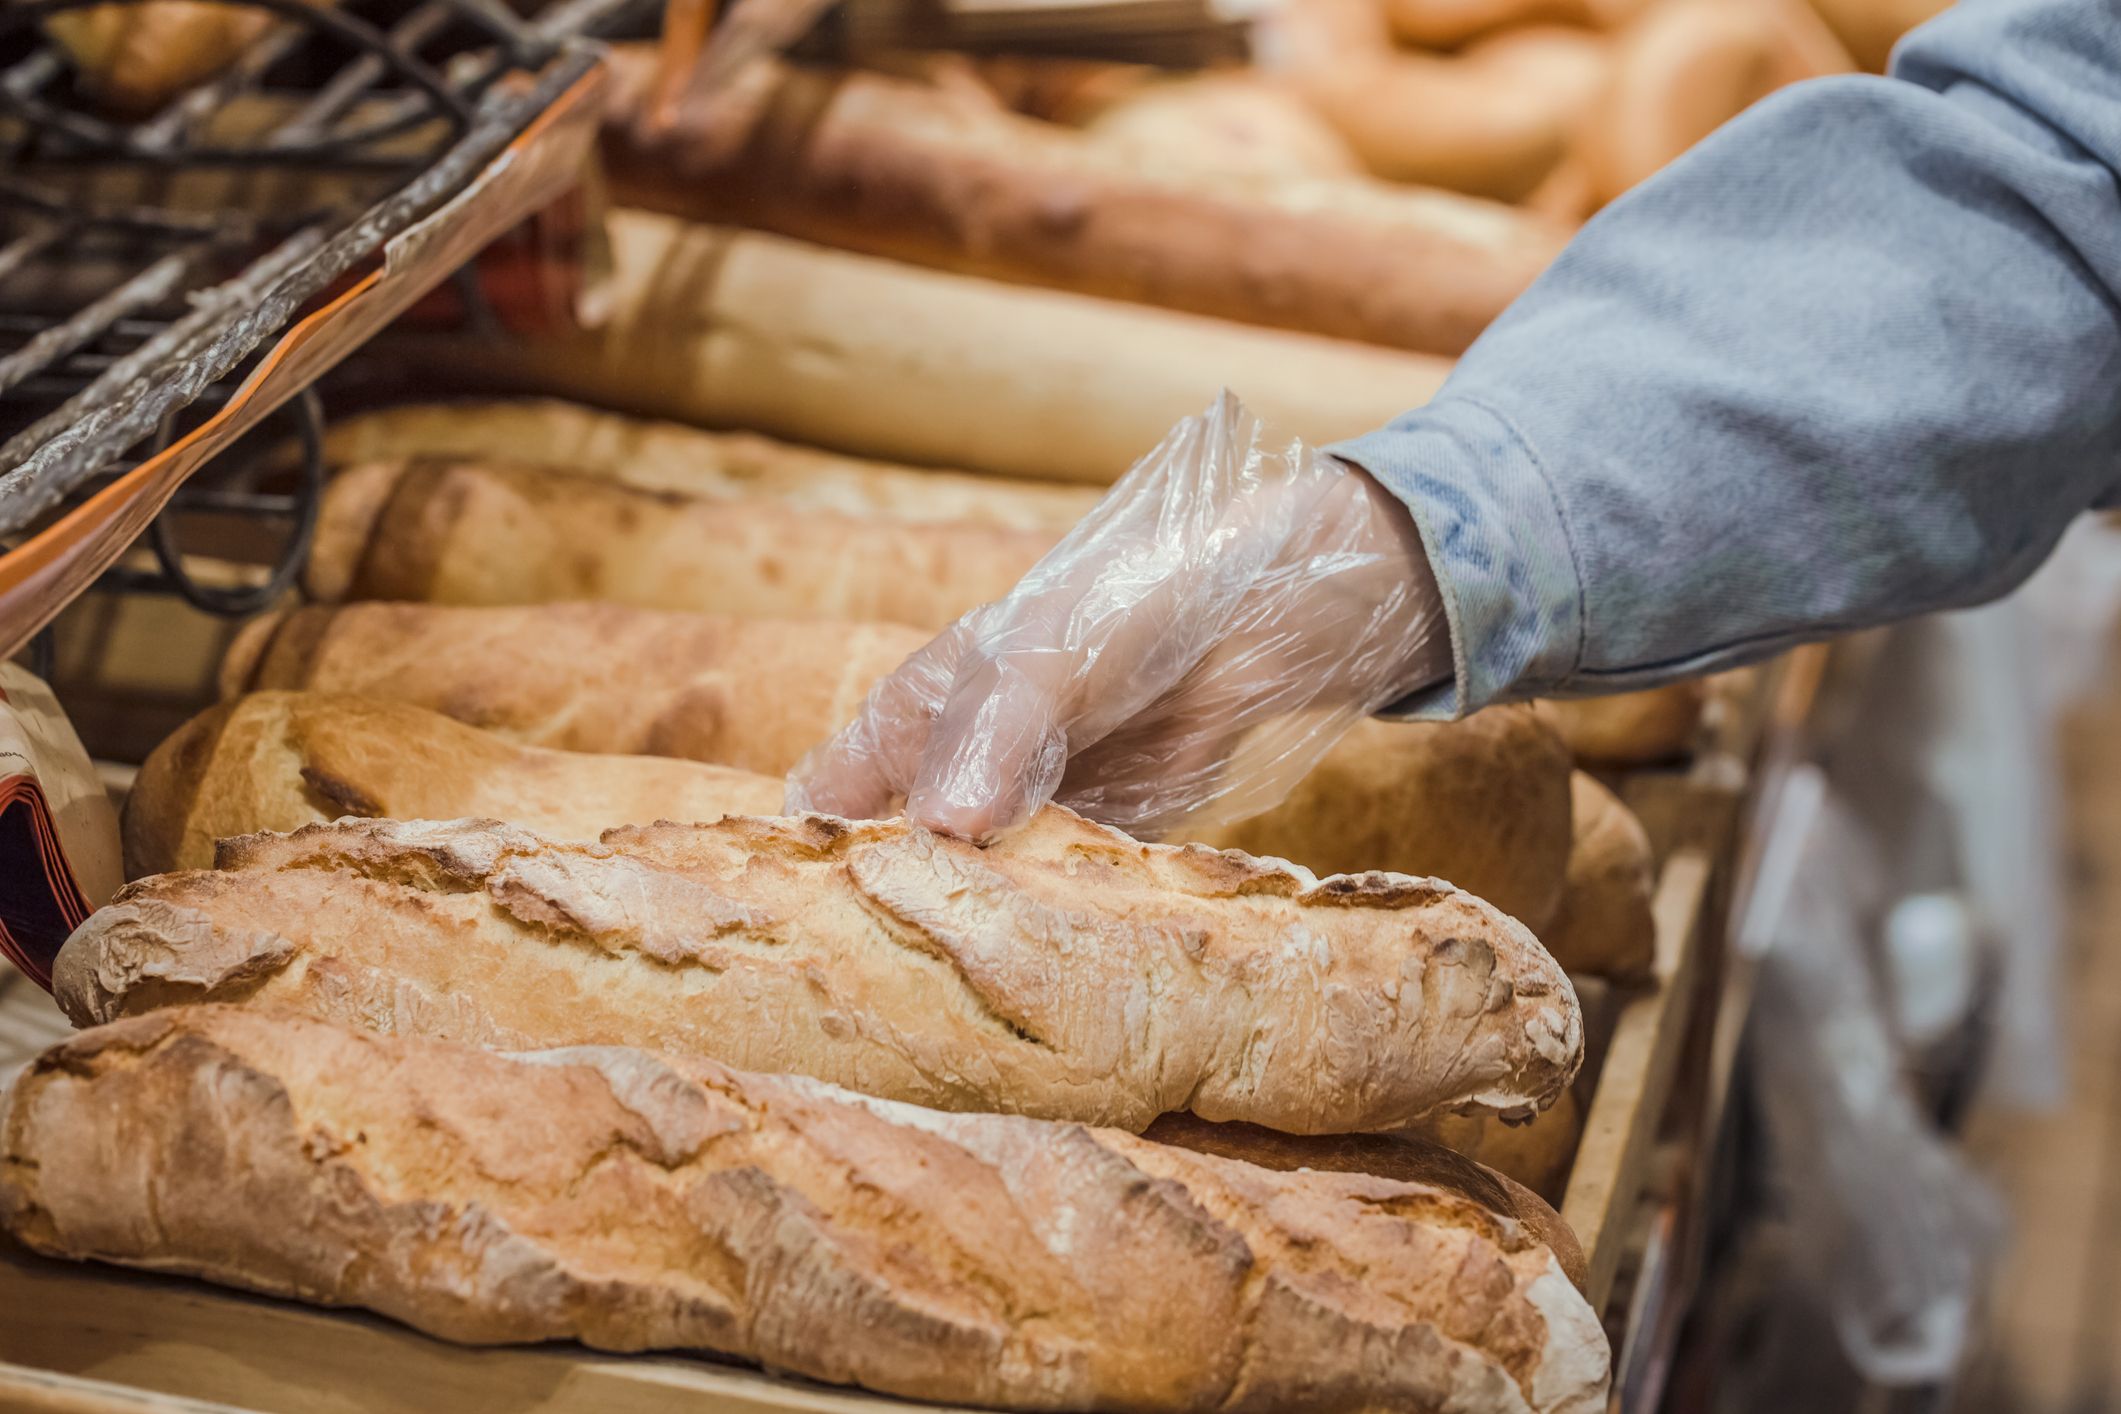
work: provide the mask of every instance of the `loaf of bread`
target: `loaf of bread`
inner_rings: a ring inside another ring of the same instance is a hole
[[[253,1291],[375,1311],[445,1339],[482,1344],[574,1339],[606,1350],[699,1349],[903,1396],[1023,1410],[1246,1411],[1448,1410],[1588,1414],[1603,1409],[1609,1350],[1595,1315],[1530,1228],[1439,1185],[1351,1174],[1277,1171],[1103,1131],[995,1115],[948,1115],[867,1099],[818,1083],[613,1047],[503,1055],[429,1040],[382,1037],[262,1011],[195,1006],[98,1029],[45,1052],[9,1091],[0,1157],[0,1224],[34,1251],[204,1277]]]
[[[738,618],[657,611],[594,603],[482,608],[358,602],[342,606],[314,606],[262,616],[240,630],[222,663],[222,696],[277,688],[369,697],[438,711],[513,742],[568,751],[670,756],[719,763],[779,777],[855,714],[870,686],[928,640],[924,632],[896,624]],[[483,805],[442,814],[506,813]]]
[[[647,490],[721,501],[765,501],[805,511],[913,522],[962,522],[1058,534],[1072,526],[1099,498],[1094,488],[950,472],[863,460],[741,432],[711,432],[668,422],[636,419],[554,399],[413,403],[333,420],[325,442],[326,457],[335,465],[437,458],[539,466],[610,480]]]
[[[1524,1123],[1506,1123],[1488,1113],[1439,1113],[1421,1122],[1409,1132],[1505,1176],[1548,1201],[1560,1202],[1582,1133],[1584,1114],[1573,1089],[1564,1091],[1550,1108]]]
[[[1383,8],[1393,36],[1407,46],[1432,49],[1455,49],[1481,37],[1520,28],[1550,25],[1608,28],[1625,21],[1641,8],[1641,0],[1383,0]]]
[[[1269,53],[1275,67],[1345,139],[1374,174],[1396,180],[1516,202],[1535,189],[1568,152],[1585,100],[1579,55],[1563,54],[1559,45],[1502,45],[1487,53],[1439,54],[1395,49],[1377,0],[1296,0],[1272,23]],[[1584,32],[1576,45],[1586,55],[1600,50],[1601,37]]]
[[[1242,1123],[1215,1124],[1184,1113],[1161,1116],[1141,1135],[1145,1139],[1283,1172],[1304,1170],[1363,1174],[1404,1182],[1430,1184],[1469,1197],[1491,1211],[1521,1222],[1535,1238],[1550,1249],[1571,1281],[1581,1287],[1585,1276],[1584,1256],[1575,1234],[1541,1196],[1519,1180],[1433,1140],[1406,1134],[1297,1136]],[[1560,1114],[1571,1097],[1565,1091],[1561,1101],[1533,1124],[1543,1126]],[[1454,1122],[1480,1126],[1485,1118],[1447,1116]],[[1513,1133],[1530,1130],[1528,1125],[1514,1127]]]
[[[1873,72],[1884,72],[1893,47],[1907,31],[1943,12],[1950,0],[1810,0],[1858,64]]]
[[[1617,796],[1589,774],[1578,770],[1572,778],[1573,839],[1558,913],[1539,935],[1549,951],[1567,971],[1625,980],[1647,972],[1655,955],[1655,929],[1652,907],[1655,878],[1651,843],[1639,819]]]
[[[938,1108],[1006,1111],[1140,1128],[1168,1110],[1307,1133],[1398,1128],[1442,1107],[1482,1107],[1524,1116],[1551,1102],[1580,1064],[1581,1015],[1567,978],[1523,928],[1480,900],[1437,881],[1376,874],[1319,879],[1285,864],[1197,848],[1145,845],[1054,808],[984,850],[895,821],[850,823],[828,817],[748,818],[610,831],[603,846],[561,845],[494,822],[349,821],[222,842],[218,870],[161,875],[132,885],[73,934],[54,965],[55,995],[79,1025],[180,1001],[244,998],[354,1023],[499,1045],[638,1044],[761,1070],[791,1071]]]
[[[1198,833],[1201,840],[1218,847],[1283,858],[1324,873],[1378,869],[1444,877],[1487,900],[1537,933],[1548,923],[1560,898],[1570,848],[1569,755],[1557,736],[1527,707],[1488,708],[1456,723],[1360,722],[1336,744],[1279,806],[1246,820]]]
[[[623,81],[606,125],[605,154],[617,196],[626,204],[705,221],[724,222],[958,272],[1437,354],[1458,354],[1558,255],[1570,232],[1558,223],[1452,192],[1407,190],[1363,175],[1337,177],[1232,171],[1199,159],[1159,162],[1155,148],[1120,148],[1085,133],[1009,112],[985,97],[879,74],[763,64],[710,93],[692,93],[671,113],[653,99],[654,52],[620,53]]]
[[[1591,765],[1618,766],[1650,764],[1690,753],[1707,698],[1706,684],[1699,680],[1688,680],[1648,690],[1600,697],[1544,700],[1534,705],[1542,717],[1558,732],[1577,761]]]
[[[149,755],[126,798],[123,826],[127,877],[211,866],[217,840],[264,830],[284,831],[345,817],[408,819],[500,817],[557,839],[593,841],[612,826],[780,812],[783,788],[778,778],[716,765],[624,755],[598,755],[519,745],[419,707],[346,696],[264,691],[219,704],[194,717]]]
[[[1181,418],[1197,414],[1227,386],[1276,430],[1318,444],[1361,434],[1428,400],[1451,369],[1448,359],[1051,290],[1010,285],[633,211],[615,211],[608,222],[615,263],[611,318],[595,332],[538,340],[407,339],[403,355],[447,368],[461,382],[583,399],[616,408],[714,426],[738,426],[869,457],[1100,485],[1116,480]]]
[[[304,584],[317,599],[366,598],[495,605],[600,599],[643,607],[751,615],[885,620],[938,631],[973,607],[1004,595],[1059,537],[1057,533],[955,523],[909,524],[798,510],[781,504],[705,500],[535,467],[443,461],[362,464],[335,477],[326,489]]]
[[[209,3],[204,0],[151,0],[136,4],[92,4],[46,16],[43,27],[66,52],[85,89],[114,110],[130,115],[153,111],[184,90],[219,72],[265,34],[279,18],[272,11],[245,5]]]

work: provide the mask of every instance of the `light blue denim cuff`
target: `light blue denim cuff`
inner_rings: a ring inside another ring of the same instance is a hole
[[[1411,694],[1381,711],[1381,716],[1428,720],[1458,718],[1491,703],[1529,698],[1571,677],[1582,657],[1585,625],[1583,587],[1563,510],[1537,453],[1504,415],[1474,398],[1449,394],[1375,432],[1324,449],[1364,470],[1410,507],[1442,597],[1452,644],[1454,680]]]

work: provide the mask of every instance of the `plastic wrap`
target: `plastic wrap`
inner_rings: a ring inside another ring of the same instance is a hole
[[[864,819],[904,808],[917,822],[967,838],[988,838],[1053,800],[1131,832],[1154,837],[1183,820],[1221,824],[1276,804],[1353,722],[1449,671],[1449,644],[1439,600],[1410,515],[1369,477],[1296,441],[1278,441],[1227,392],[1207,412],[1179,423],[1005,598],[969,613],[873,690],[854,721],[798,764],[790,779],[788,806]]]

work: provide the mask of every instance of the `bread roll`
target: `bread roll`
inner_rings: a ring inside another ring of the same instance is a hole
[[[1704,681],[1688,680],[1653,689],[1601,697],[1547,700],[1534,704],[1541,716],[1558,732],[1577,761],[1591,765],[1620,766],[1648,764],[1685,755],[1692,749],[1708,694]]]
[[[907,1396],[1021,1410],[1509,1410],[1583,1414],[1602,1409],[1609,1353],[1597,1318],[1529,1228],[1440,1186],[1339,1173],[1281,1173],[1098,1130],[1000,1116],[936,1114],[807,1082],[612,1047],[506,1055],[426,1040],[378,1037],[294,1017],[224,1008],[188,1008],[97,1030],[47,1051],[9,1092],[0,1162],[0,1223],[34,1251],[189,1274],[272,1295],[372,1310],[442,1338],[480,1344],[576,1339],[603,1350],[708,1349],[813,1377]]]
[[[1430,1184],[1470,1198],[1485,1208],[1523,1223],[1535,1238],[1550,1249],[1571,1281],[1581,1288],[1585,1278],[1584,1256],[1575,1234],[1546,1201],[1521,1182],[1434,1141],[1409,1135],[1295,1136],[1245,1123],[1214,1124],[1183,1113],[1161,1116],[1141,1135],[1145,1139],[1283,1172],[1304,1170],[1366,1174],[1395,1181]],[[1542,1124],[1560,1113],[1566,1094],[1534,1124]]]
[[[613,825],[779,812],[783,790],[779,779],[719,766],[632,756],[593,755],[517,745],[436,713],[396,703],[302,693],[266,692],[222,703],[193,718],[149,755],[126,798],[123,832],[128,877],[212,865],[217,840],[264,830],[283,831],[343,817],[414,819],[474,816],[504,818],[558,839],[593,840]]]
[[[606,130],[605,153],[621,201],[697,220],[720,221],[942,269],[1430,353],[1457,354],[1558,255],[1569,231],[1528,214],[1451,193],[1409,191],[1363,176],[1273,175],[1216,165],[1201,152],[1168,163],[1157,146],[1120,149],[1091,135],[1007,112],[985,99],[874,73],[763,65],[709,95],[695,93],[670,116],[652,101],[653,56],[634,51]],[[1238,112],[1257,112],[1261,87],[1257,79]]]
[[[1559,1096],[1553,1106],[1526,1123],[1503,1123],[1492,1115],[1443,1112],[1424,1120],[1411,1131],[1425,1139],[1469,1158],[1553,1202],[1560,1202],[1582,1133],[1583,1114],[1573,1089]]]
[[[81,85],[110,108],[129,115],[155,111],[184,90],[218,73],[268,32],[279,17],[271,11],[242,5],[207,3],[202,0],[149,0],[136,4],[95,4],[46,16],[44,28],[64,50],[80,76]]]
[[[870,457],[1103,485],[1119,477],[1181,418],[1200,412],[1227,386],[1278,431],[1320,444],[1371,430],[1430,397],[1449,372],[1450,360],[1053,291],[1013,286],[636,212],[617,211],[609,225],[616,265],[612,318],[594,333],[531,341],[407,340],[403,356],[446,367],[462,380],[594,401],[608,406],[710,425],[739,426]]]
[[[1579,771],[1572,776],[1573,840],[1562,899],[1555,917],[1539,935],[1550,953],[1569,972],[1627,980],[1649,971],[1655,952],[1655,925],[1651,907],[1655,881],[1651,843],[1641,823],[1621,800],[1589,774]]]
[[[1884,72],[1893,47],[1907,31],[1943,12],[1950,0],[1810,0],[1813,5],[1853,57],[1866,71]]]
[[[1557,736],[1527,707],[1489,708],[1456,723],[1406,723],[1366,720],[1349,731],[1280,805],[1248,820],[1202,832],[1203,843],[1277,857],[1330,873],[1378,869],[1443,877],[1488,900],[1536,932],[1547,924],[1559,900],[1570,847],[1569,757]]]
[[[1354,149],[1369,170],[1383,177],[1515,202],[1534,190],[1568,152],[1583,101],[1574,58],[1558,61],[1552,47],[1505,45],[1485,54],[1440,55],[1395,49],[1375,0],[1300,0],[1270,30],[1270,61]],[[1601,41],[1585,35],[1583,44],[1594,47]]]
[[[334,420],[326,438],[326,455],[335,465],[437,458],[538,466],[701,499],[771,502],[806,511],[914,522],[963,522],[1059,534],[1074,524],[1099,498],[1090,488],[915,468],[852,458],[746,433],[715,433],[665,422],[634,419],[562,401],[524,400],[410,404]]]
[[[1641,8],[1641,0],[1383,0],[1383,9],[1393,36],[1404,44],[1419,48],[1455,49],[1481,37],[1522,28],[1550,25],[1609,28],[1626,21]]]
[[[370,464],[345,471],[327,486],[304,584],[313,597],[418,600],[448,604],[518,604],[601,599],[644,607],[772,616],[878,619],[939,631],[969,609],[1007,593],[1059,535],[967,524],[896,524],[762,503],[729,503],[655,492],[534,467],[424,461]]]
[[[779,776],[852,717],[872,684],[928,640],[924,632],[894,624],[750,619],[674,613],[589,603],[487,608],[360,602],[339,607],[315,606],[262,617],[240,631],[222,665],[223,696],[264,689],[296,689],[376,698],[431,709],[514,742],[569,751],[673,756]]]
[[[218,871],[165,874],[132,885],[73,934],[54,963],[54,993],[78,1025],[181,1001],[241,998],[364,1025],[500,1045],[637,1044],[774,1072],[787,1070],[938,1108],[1006,1111],[1139,1128],[1171,1109],[1305,1133],[1397,1128],[1440,1107],[1478,1106],[1526,1115],[1551,1102],[1580,1064],[1581,1014],[1567,979],[1524,929],[1476,898],[1436,881],[1377,874],[1323,880],[1275,861],[1137,842],[1054,808],[984,850],[897,822],[851,823],[827,817],[749,818],[610,831],[603,847],[558,844],[494,822],[350,821],[222,842]]]
[[[1583,125],[1577,149],[1588,167],[1599,202],[1609,202],[1654,173],[1781,83],[1785,58],[1782,37],[1762,5],[1722,0],[1661,0],[1617,37],[1609,87]]]

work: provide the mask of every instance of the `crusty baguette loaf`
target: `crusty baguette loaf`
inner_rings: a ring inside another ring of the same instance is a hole
[[[650,491],[543,468],[442,461],[371,463],[339,474],[326,489],[304,584],[316,599],[377,598],[452,604],[518,604],[600,599],[644,607],[770,616],[876,619],[939,631],[969,609],[1005,594],[1056,540],[1059,533],[963,524],[907,524],[804,511],[768,503],[730,503]]]
[[[546,467],[709,500],[757,500],[839,515],[917,522],[963,522],[1058,534],[1073,525],[1098,499],[1094,488],[941,471],[859,459],[741,432],[712,432],[663,421],[636,419],[558,400],[523,399],[409,404],[334,420],[326,438],[326,456],[336,465],[424,458],[461,459]]]
[[[1068,128],[1007,112],[988,99],[884,75],[763,64],[709,95],[694,93],[669,114],[653,98],[654,53],[637,50],[618,56],[628,74],[605,129],[605,155],[618,197],[628,205],[747,227],[949,270],[1430,353],[1458,354],[1560,253],[1567,227],[1453,192],[1408,190],[1368,177],[1264,176],[1217,169],[1200,161],[1154,162]]]
[[[1215,1124],[1186,1113],[1161,1116],[1141,1135],[1144,1139],[1284,1172],[1303,1170],[1360,1174],[1445,1188],[1521,1223],[1553,1253],[1570,1280],[1581,1288],[1585,1277],[1584,1256],[1575,1234],[1539,1194],[1513,1177],[1432,1139],[1403,1134],[1296,1136],[1244,1123]],[[1559,1114],[1570,1093],[1565,1091],[1561,1101],[1535,1124]],[[1448,1116],[1464,1124],[1482,1124],[1483,1119]]]
[[[1548,950],[1568,972],[1623,979],[1641,975],[1652,965],[1656,930],[1651,906],[1655,880],[1651,843],[1640,821],[1620,799],[1588,773],[1577,771],[1572,778],[1573,841],[1566,871],[1566,883],[1557,913],[1540,935]]]
[[[640,1044],[763,1070],[790,1070],[911,1102],[1141,1127],[1170,1109],[1307,1133],[1396,1128],[1441,1107],[1482,1107],[1526,1115],[1552,1101],[1580,1063],[1581,1016],[1568,981],[1525,930],[1482,901],[1439,882],[1376,874],[1320,880],[1276,861],[1138,842],[1051,808],[985,850],[893,821],[856,823],[811,816],[613,830],[602,847],[557,844],[494,822],[350,822],[222,842],[219,870],[162,875],[133,885],[76,931],[55,962],[55,994],[78,1024],[184,1000],[244,998],[371,1026],[498,1044]]]
[[[363,696],[424,707],[523,744],[570,751],[672,756],[780,775],[853,716],[871,685],[927,640],[925,632],[897,624],[757,619],[677,613],[592,603],[480,608],[387,603],[308,607],[260,617],[238,633],[222,663],[223,697],[269,688]]]
[[[888,625],[741,621],[582,604],[494,610],[383,603],[309,608],[254,624],[237,638],[224,665],[222,690],[297,689],[378,697],[434,709],[525,743],[573,750],[670,754],[778,774],[851,716],[871,682],[922,643],[921,633]],[[1552,732],[1525,707],[1487,710],[1457,724],[1362,723],[1336,744],[1286,801],[1255,819],[1198,834],[1207,843],[1287,858],[1326,872],[1376,869],[1449,879],[1539,931],[1561,895],[1570,847],[1569,756]]]
[[[739,426],[870,457],[1100,485],[1116,480],[1181,418],[1196,414],[1227,386],[1280,432],[1320,444],[1369,431],[1432,396],[1450,370],[1449,359],[1050,290],[1010,285],[623,209],[608,220],[615,264],[611,318],[593,333],[537,340],[407,339],[403,350],[467,383],[583,399],[616,408],[715,426]]]
[[[1707,698],[1707,687],[1703,680],[1688,680],[1648,690],[1601,697],[1542,700],[1534,706],[1559,734],[1577,761],[1591,765],[1614,766],[1642,765],[1685,755],[1692,749]]]
[[[1277,806],[1250,819],[1197,833],[1205,844],[1291,860],[1325,873],[1379,869],[1445,877],[1499,907],[1537,933],[1548,923],[1559,900],[1570,847],[1569,756],[1556,735],[1527,707],[1490,708],[1454,724],[1365,721],[1357,724]]]
[[[284,831],[344,817],[413,819],[475,815],[504,818],[557,839],[591,841],[616,825],[718,819],[727,814],[775,814],[781,807],[782,785],[777,778],[722,766],[627,755],[596,755],[519,745],[423,708],[354,697],[266,691],[219,704],[194,717],[149,755],[127,796],[122,825],[128,877],[211,866],[217,840],[264,830]]]
[[[1528,1227],[1432,1184],[1332,1173],[1283,1173],[1098,1130],[992,1115],[950,1116],[866,1099],[813,1082],[611,1047],[506,1055],[426,1040],[372,1036],[295,1017],[224,1008],[186,1008],[101,1029],[48,1050],[9,1092],[0,1158],[0,1223],[35,1251],[202,1276],[248,1290],[376,1311],[444,1338],[476,1344],[576,1339],[601,1349],[710,1349],[812,1377],[924,1399],[1038,1410],[1497,1411],[1586,1414],[1603,1408],[1608,1351],[1596,1317]]]

